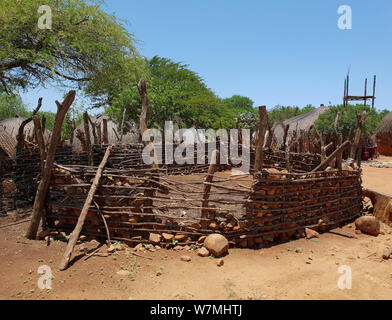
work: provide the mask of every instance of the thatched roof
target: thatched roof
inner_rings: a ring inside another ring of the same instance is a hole
[[[15,157],[16,155],[17,136],[21,123],[26,119],[24,118],[14,117],[16,118],[11,118],[0,121],[0,148],[10,157]],[[31,120],[24,128],[25,139],[30,136],[34,135],[34,124]],[[45,143],[48,143],[51,136],[51,131],[46,129],[44,135]]]
[[[289,134],[297,130],[298,132],[302,130],[308,131],[318,118],[323,113],[330,108],[325,106],[321,106],[304,114],[302,114],[297,116],[286,120],[282,123],[285,125],[289,124],[289,130],[288,134]],[[284,132],[282,127],[279,125],[274,127],[274,135],[276,139],[277,144],[280,145],[283,141]]]
[[[0,121],[0,130],[4,130],[7,133],[14,139],[16,140],[19,128],[21,124],[26,118],[16,117],[15,118],[11,118]],[[33,136],[34,132],[34,125],[33,121],[30,121],[24,128],[24,133],[25,137]],[[48,143],[51,136],[51,131],[47,129],[45,129],[44,137],[45,143]]]
[[[0,150],[2,154],[7,156],[11,158],[15,157],[16,153],[16,148],[17,142],[15,138],[14,138],[2,128],[0,126]]]
[[[392,156],[392,112],[390,112],[384,117],[380,123],[379,127],[376,134],[376,140],[378,147],[378,152],[383,155]]]
[[[113,127],[120,136],[120,128],[113,121],[109,120],[108,116],[104,115],[96,115],[98,116],[91,117],[91,121],[95,124],[101,124],[101,130],[103,130],[103,120],[107,119],[108,136],[108,140],[109,144],[117,144],[117,138],[113,130]],[[126,126],[130,128],[126,134],[124,134],[122,141],[123,144],[133,144],[139,142],[139,132],[134,122],[128,122]],[[81,142],[77,137],[77,133],[78,129],[84,132],[84,123],[82,123],[75,129],[73,139],[73,143],[72,147],[74,151],[82,151],[82,146]],[[89,125],[90,131],[90,138],[92,144],[93,142],[93,135],[91,125]]]

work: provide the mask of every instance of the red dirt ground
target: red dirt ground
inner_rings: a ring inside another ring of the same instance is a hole
[[[31,241],[24,238],[27,222],[7,227],[3,227],[12,222],[14,218],[10,215],[0,219],[0,299],[170,299],[390,299],[392,295],[392,260],[383,260],[381,256],[384,248],[392,245],[392,228],[383,225],[384,234],[376,237],[355,233],[353,224],[322,234],[319,239],[311,240],[301,239],[259,250],[243,249],[230,249],[222,267],[216,266],[216,259],[198,257],[195,252],[174,251],[162,249],[155,252],[144,252],[140,254],[153,260],[134,256],[122,250],[117,257],[92,257],[84,261],[85,255],[79,252],[80,244],[74,252],[82,258],[73,263],[66,271],[58,271],[58,266],[66,246],[66,242],[54,241],[48,247],[46,241]],[[392,169],[364,166],[364,186],[386,193],[392,193]],[[38,275],[37,270],[40,265],[50,265],[54,277],[52,281],[52,290],[40,290],[37,285]],[[340,275],[337,268],[342,265],[350,266],[352,270],[352,290],[339,290],[337,283]],[[132,272],[133,280],[126,276],[117,275],[117,270],[126,269]],[[192,262],[184,262],[179,259],[185,253],[192,258]],[[105,252],[105,247],[101,247],[101,252]]]

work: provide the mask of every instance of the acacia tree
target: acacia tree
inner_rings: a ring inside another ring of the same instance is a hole
[[[199,75],[183,64],[174,62],[168,59],[155,56],[151,59],[145,61],[147,68],[147,75],[146,80],[149,104],[148,127],[162,128],[167,120],[180,121],[183,127],[199,127],[218,128],[222,119],[223,126],[228,127],[232,126],[234,122],[230,113],[221,99],[214,94],[205,84]],[[140,110],[141,100],[136,85],[124,86],[120,92],[113,98],[113,102],[111,106],[106,108],[106,112],[117,122],[121,121],[124,108],[127,110],[127,119],[137,120]]]
[[[118,85],[119,81],[126,80],[130,77],[138,77],[140,64],[137,60],[138,54],[135,48],[136,42],[132,34],[128,33],[121,22],[116,17],[101,10],[102,1],[62,0],[2,0],[0,8],[0,91],[9,93],[16,89],[34,87],[44,84],[49,81],[61,81],[68,86],[76,84],[87,92],[107,99],[105,88]],[[42,5],[50,6],[52,22],[51,29],[40,29],[37,22],[42,14],[38,13],[38,8]]]

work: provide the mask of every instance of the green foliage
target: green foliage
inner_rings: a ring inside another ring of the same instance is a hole
[[[325,135],[334,134],[334,125],[337,111],[340,113],[337,126],[337,130],[345,139],[350,135],[350,131],[357,128],[357,119],[356,112],[361,113],[366,110],[367,116],[362,133],[364,135],[371,135],[376,132],[380,122],[382,119],[388,112],[387,110],[378,111],[370,107],[372,106],[356,105],[347,105],[345,108],[343,105],[334,106],[321,115],[315,123],[316,128],[321,133]]]
[[[314,109],[315,109],[315,107],[309,104],[302,108],[297,107],[299,106],[284,106],[278,105],[272,108],[268,113],[269,120],[271,123],[282,122],[293,117],[306,113]]]
[[[15,89],[34,87],[44,84],[48,81],[53,80],[62,81],[64,85],[77,84],[89,94],[93,95],[97,98],[107,97],[109,88],[117,87],[123,80],[129,82],[131,77],[135,77],[139,69],[138,54],[135,48],[136,42],[132,34],[128,33],[120,21],[116,17],[101,10],[102,1],[64,0],[2,0],[0,8],[0,91],[10,92]],[[43,15],[36,12],[41,5],[48,5],[52,11],[52,30],[42,30],[38,28],[38,19]]]
[[[220,120],[225,127],[233,126],[235,123],[230,112],[226,112],[227,109],[221,99],[214,94],[204,83],[198,74],[188,69],[189,66],[174,62],[168,59],[155,56],[150,60],[145,61],[148,68],[146,81],[149,103],[148,126],[160,129],[163,128],[165,121],[174,120],[178,120],[183,127],[198,127],[219,128]],[[124,87],[112,100],[112,105],[106,109],[106,113],[117,123],[121,122],[123,110],[127,107],[126,120],[137,120],[141,110],[141,100],[136,86],[131,83],[128,87]]]
[[[22,117],[28,117],[30,113],[28,111],[26,107],[23,103],[21,97],[18,95],[8,95],[4,93],[0,95],[0,120],[2,120],[10,118],[17,116]]]

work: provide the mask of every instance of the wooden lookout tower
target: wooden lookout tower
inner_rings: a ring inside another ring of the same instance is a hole
[[[363,101],[365,106],[366,106],[367,102],[367,100],[372,100],[372,108],[374,109],[375,96],[376,80],[376,75],[374,75],[373,88],[373,94],[368,96],[367,93],[367,77],[365,80],[364,95],[362,96],[350,96],[349,93],[349,76],[348,74],[345,80],[344,86],[344,90],[343,105],[346,106],[348,101]]]

